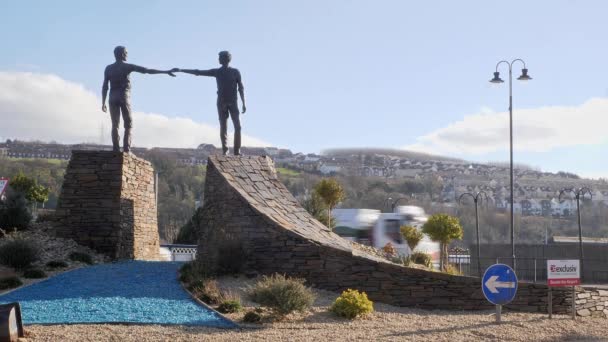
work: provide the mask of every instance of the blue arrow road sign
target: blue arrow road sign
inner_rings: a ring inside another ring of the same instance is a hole
[[[516,275],[512,268],[504,264],[494,264],[486,270],[482,279],[482,289],[485,296],[488,301],[496,305],[503,305],[508,303],[514,299],[517,289],[518,280]]]

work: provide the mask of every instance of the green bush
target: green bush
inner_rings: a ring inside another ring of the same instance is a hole
[[[69,256],[69,260],[85,263],[91,265],[94,263],[92,256],[90,254],[81,252],[72,252]]]
[[[21,280],[17,277],[15,276],[10,276],[12,277],[8,277],[0,279],[0,290],[3,290],[15,288],[20,286],[23,284]]]
[[[276,274],[270,277],[265,276],[252,287],[249,289],[248,294],[253,301],[269,308],[279,315],[285,315],[295,311],[304,311],[312,306],[315,296],[311,290],[304,285],[304,279],[287,278],[283,275]]]
[[[242,310],[242,306],[239,300],[227,300],[223,302],[218,306],[217,310],[222,313],[233,313],[238,312]]]
[[[244,322],[249,323],[259,323],[262,319],[262,315],[259,313],[255,311],[249,311],[244,315],[243,320]]]
[[[54,260],[46,263],[46,266],[49,268],[53,269],[64,268],[68,267],[68,265],[66,262],[59,260]]]
[[[47,277],[47,275],[43,270],[39,269],[29,269],[23,272],[25,273],[23,274],[24,278],[36,279],[45,278]]]
[[[356,290],[348,289],[339,296],[330,308],[330,311],[341,317],[345,317],[350,319],[373,312],[373,302],[368,299],[365,292],[360,292]]]
[[[17,269],[22,269],[26,268],[38,259],[39,253],[38,247],[31,241],[23,239],[15,239],[7,242],[0,246],[0,263],[7,266]]]
[[[413,263],[426,266],[428,268],[432,269],[433,265],[432,264],[432,259],[431,255],[428,254],[423,252],[415,252],[410,255],[410,258]]]
[[[27,200],[25,199],[24,195],[13,191],[8,191],[7,198],[5,201],[0,202],[0,228],[6,230],[14,229],[21,230],[26,229],[32,220],[32,216],[28,208]]]

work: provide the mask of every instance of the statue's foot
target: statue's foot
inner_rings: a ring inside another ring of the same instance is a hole
[[[229,155],[228,154],[228,149],[226,148],[224,148],[222,154],[225,156]]]

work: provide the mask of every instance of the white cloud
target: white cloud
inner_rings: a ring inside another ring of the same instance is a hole
[[[65,80],[55,75],[35,73],[13,72],[0,72],[0,136],[36,140],[66,142],[64,143],[99,142],[102,123],[105,128],[104,143],[111,144],[109,135],[111,126],[109,114],[101,112],[101,101],[99,97],[79,84]],[[219,139],[219,127],[198,123],[188,118],[172,117],[155,113],[133,112],[133,145],[143,147],[195,147],[202,143],[211,143],[217,146],[221,146]],[[243,146],[271,146],[262,140],[243,134]],[[121,137],[123,127],[121,122]]]
[[[608,126],[608,99],[602,98],[593,98],[578,106],[569,107],[563,106],[549,106],[531,109],[517,109],[514,113],[514,148],[519,151],[540,152],[548,151],[557,148],[578,145],[586,145],[601,144],[608,141],[606,130]],[[467,116],[460,121],[455,122],[418,138],[414,144],[403,147],[405,149],[436,154],[453,155],[479,155],[509,149],[509,112],[494,113],[485,108],[479,113]]]

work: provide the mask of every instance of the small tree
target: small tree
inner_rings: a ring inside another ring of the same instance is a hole
[[[448,250],[448,246],[451,241],[455,239],[462,239],[463,235],[463,230],[459,222],[458,218],[445,214],[435,214],[430,217],[423,227],[422,231],[429,236],[431,240],[439,242],[441,247],[440,252],[441,256],[440,259],[440,266],[442,271],[444,272],[447,264]]]
[[[327,219],[328,227],[330,227],[331,219],[331,213],[334,207],[345,198],[345,193],[343,188],[337,180],[333,178],[323,179],[315,185],[314,191],[322,200],[327,207],[328,211],[327,214]]]
[[[414,252],[414,250],[419,243],[423,238],[424,236],[422,232],[415,227],[411,226],[401,226],[400,229],[401,233],[403,237],[406,241],[412,253]]]
[[[12,179],[9,184],[12,189],[19,193],[23,194],[27,200],[35,206],[38,203],[43,203],[47,201],[49,196],[49,189],[39,184],[32,178],[28,177],[21,172]]]
[[[336,223],[334,218],[330,216],[330,223],[327,222],[328,216],[328,210],[323,200],[317,193],[313,191],[310,196],[309,196],[302,201],[301,204],[313,217],[323,224],[332,229],[334,228]]]

